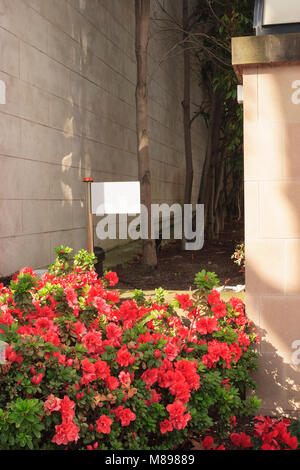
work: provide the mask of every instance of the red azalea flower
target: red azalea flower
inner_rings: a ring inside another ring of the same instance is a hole
[[[108,366],[107,362],[100,359],[98,359],[93,365],[93,370],[90,371],[92,372],[94,371],[96,378],[100,378],[103,380],[107,380],[110,376],[111,371],[109,366]]]
[[[226,303],[223,301],[219,301],[217,304],[212,306],[211,309],[213,313],[214,313],[216,318],[222,318],[226,316],[227,312],[226,307]]]
[[[219,303],[220,301],[220,295],[218,291],[214,290],[212,290],[210,294],[207,296],[207,300],[209,304],[209,305],[213,305]]]
[[[100,315],[105,315],[109,314],[111,309],[104,299],[98,296],[93,299],[93,303],[97,310]]]
[[[210,450],[213,446],[214,442],[212,437],[211,436],[207,436],[203,439],[202,444],[202,446],[204,450]]]
[[[187,423],[191,418],[190,412],[183,414],[186,410],[186,408],[183,404],[183,403],[179,401],[175,401],[174,403],[167,406],[166,408],[169,413],[170,417],[169,418],[170,423],[173,425],[174,429],[183,429],[186,427]]]
[[[41,382],[44,376],[44,374],[43,373],[39,373],[36,377],[35,374],[32,378],[32,383],[35,385],[39,385]]]
[[[66,287],[64,290],[68,304],[68,306],[72,308],[77,304],[78,304],[78,300],[75,292],[73,288],[69,287]]]
[[[112,286],[116,285],[119,281],[119,279],[116,273],[114,272],[108,272],[105,276],[105,278],[109,281],[109,285]]]
[[[158,377],[158,369],[148,369],[142,374],[141,378],[147,385],[151,386],[157,381]]]
[[[79,437],[79,429],[77,425],[71,421],[66,421],[68,422],[65,422],[60,425],[56,425],[55,427],[56,433],[52,440],[52,442],[57,444],[58,445],[65,445],[73,441],[77,442],[77,441]]]
[[[162,434],[166,434],[164,433],[169,432],[173,431],[173,427],[171,423],[166,419],[164,421],[160,423],[160,430]]]
[[[105,300],[114,304],[118,304],[120,300],[118,291],[106,291],[103,293],[103,297]]]
[[[86,334],[87,330],[85,326],[81,321],[77,321],[74,325],[74,331],[78,339],[80,340],[82,336]]]
[[[243,432],[239,434],[237,433],[232,433],[230,437],[233,444],[239,447],[248,448],[253,447],[253,444],[250,437]]]
[[[212,332],[216,331],[218,327],[218,323],[216,319],[211,317],[206,316],[208,317],[203,317],[199,319],[196,323],[196,331],[202,335],[205,335]]]
[[[61,400],[53,395],[54,394],[50,394],[44,404],[44,410],[47,416],[48,416],[54,411],[59,411],[60,409],[60,404]]]
[[[119,385],[119,383],[118,379],[112,376],[109,376],[105,381],[107,387],[110,391],[114,391]]]
[[[22,356],[18,354],[14,351],[13,350],[11,346],[7,346],[5,352],[5,354],[7,361],[12,362],[17,362],[19,365],[24,360],[23,356]]]
[[[230,419],[231,424],[235,427],[236,427],[237,423],[236,417],[235,416],[231,416]]]
[[[112,346],[119,346],[122,338],[122,332],[121,328],[117,325],[114,323],[112,322],[107,325],[106,326],[106,332],[107,338],[112,340],[113,342]]]
[[[175,297],[175,299],[179,302],[181,309],[186,310],[193,306],[193,301],[191,301],[190,296],[187,294],[180,294],[182,295],[176,294]]]
[[[135,420],[136,419],[136,415],[128,408],[124,408],[123,406],[119,406],[114,410],[116,418],[117,421],[121,421],[121,426],[127,426],[131,423],[130,422]]]
[[[123,301],[120,307],[119,312],[120,319],[124,322],[124,327],[128,326],[132,324],[136,321],[139,316],[139,310],[137,305],[134,301],[130,300],[126,300],[128,301]]]
[[[72,420],[75,415],[74,409],[75,405],[74,401],[70,400],[70,399],[66,394],[63,399],[60,402],[60,411],[62,416],[63,422],[69,421]]]
[[[111,431],[111,429],[112,419],[105,415],[101,415],[99,419],[96,422],[97,427],[96,430],[99,433],[109,434]]]
[[[198,365],[197,361],[181,360],[176,362],[175,367],[176,371],[179,371],[184,377],[190,389],[195,390],[197,390],[200,386],[200,378],[197,372]]]
[[[291,437],[290,435],[286,438],[285,443],[293,450],[297,450],[298,446],[298,440],[296,436]]]
[[[126,367],[134,362],[135,359],[129,352],[126,345],[123,345],[119,350],[117,353],[117,357],[116,362],[122,367]]]
[[[179,349],[176,345],[172,343],[168,343],[168,344],[164,349],[164,351],[166,355],[168,360],[172,361],[177,357],[179,353]]]
[[[100,332],[93,330],[83,336],[82,340],[82,344],[86,347],[87,351],[92,354],[99,353],[101,353],[102,349],[102,339],[101,332]]]
[[[131,383],[131,380],[130,373],[123,370],[124,371],[121,371],[118,377],[120,382],[121,383],[123,387],[129,387]]]

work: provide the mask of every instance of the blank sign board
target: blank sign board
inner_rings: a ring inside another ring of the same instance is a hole
[[[110,214],[140,214],[140,182],[106,182],[104,183],[91,183],[92,213],[97,215]]]

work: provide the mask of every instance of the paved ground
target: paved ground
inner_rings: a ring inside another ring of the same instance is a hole
[[[245,297],[245,291],[237,293],[232,291],[227,291],[225,292],[221,292],[221,298],[226,301],[230,299],[232,297],[236,297],[241,298],[243,301]],[[166,300],[167,302],[171,302],[173,300],[176,293],[181,294],[191,294],[192,291],[186,290],[180,291],[182,290],[169,290],[166,294]],[[120,294],[120,298],[125,299],[129,299],[133,297],[133,290],[121,289],[119,290]],[[151,296],[155,294],[155,290],[146,290],[144,292],[146,296]]]

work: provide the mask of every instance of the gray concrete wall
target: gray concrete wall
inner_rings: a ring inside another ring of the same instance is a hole
[[[26,265],[36,268],[45,267],[52,261],[54,248],[59,244],[67,244],[77,249],[86,247],[85,188],[81,178],[92,175],[95,181],[137,180],[137,167],[135,121],[135,92],[136,70],[134,43],[134,0],[0,0],[0,79],[6,83],[6,103],[0,105],[0,276],[8,275]],[[149,117],[151,164],[154,202],[181,202],[183,198],[185,168],[181,102],[182,98],[182,59],[178,56],[159,63],[169,47],[163,33],[157,34],[157,28],[152,25],[149,64]],[[195,179],[193,195],[196,199],[205,147],[205,130],[202,122],[194,123],[193,136]],[[193,80],[193,102],[199,103],[201,99],[198,84]],[[180,7],[180,0],[169,0],[171,10]],[[102,244],[107,248],[119,242],[115,241]]]

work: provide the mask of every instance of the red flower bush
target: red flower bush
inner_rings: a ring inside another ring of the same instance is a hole
[[[248,371],[256,369],[255,346],[258,338],[248,321],[241,302],[233,299],[227,303],[221,300],[218,293],[207,287],[217,280],[208,273],[197,278],[203,285],[201,296],[202,307],[187,295],[176,297],[181,307],[185,309],[189,324],[177,316],[173,306],[164,302],[161,294],[150,300],[137,293],[134,300],[119,301],[118,292],[107,290],[117,282],[117,275],[109,272],[100,280],[92,268],[92,259],[81,250],[72,269],[68,256],[70,248],[58,247],[58,258],[48,273],[39,279],[31,269],[24,269],[8,287],[0,287],[0,339],[6,342],[6,363],[0,366],[0,449],[24,448],[49,449],[66,446],[70,449],[154,449],[171,448],[183,442],[189,432],[203,432],[214,424],[220,428],[229,425],[231,416],[256,412],[259,402],[255,397],[243,401],[241,385],[255,388]],[[268,432],[264,438],[265,445],[275,445]],[[282,431],[279,437],[294,445],[292,439]],[[203,304],[203,292],[207,293]],[[20,416],[28,416],[28,421]]]
[[[230,434],[230,443],[226,444],[227,448],[234,449],[245,450],[297,450],[298,446],[298,440],[296,436],[292,436],[289,428],[291,425],[291,421],[285,418],[279,419],[260,416],[254,416],[254,426],[251,427],[248,434],[244,432]],[[204,450],[219,450],[222,446],[222,450],[227,449],[224,445],[217,448],[213,446],[214,444],[212,436],[206,436],[202,441],[202,446]],[[232,416],[234,427],[236,424],[236,418]]]

